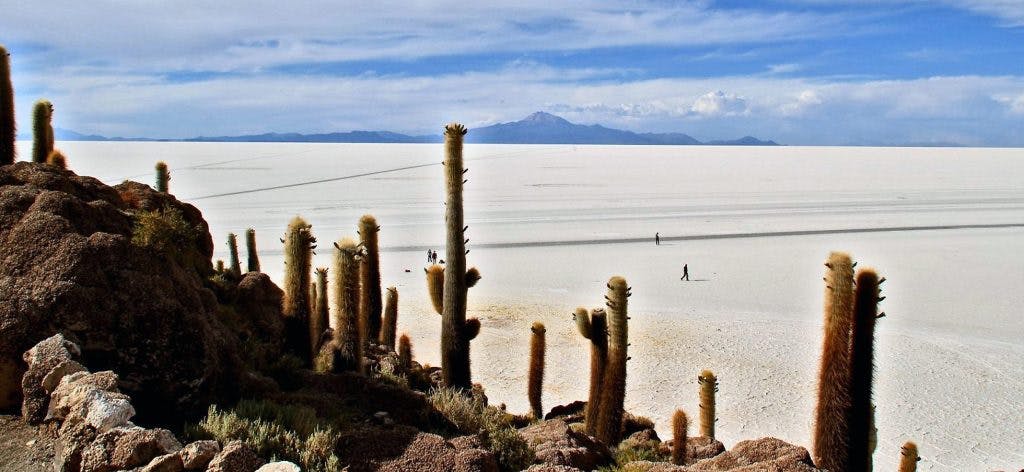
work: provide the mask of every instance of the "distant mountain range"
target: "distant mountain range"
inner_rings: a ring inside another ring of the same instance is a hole
[[[777,146],[775,142],[748,136],[733,140],[719,140],[702,142],[684,133],[638,133],[595,125],[588,126],[572,123],[560,117],[544,112],[535,112],[522,120],[471,129],[466,138],[466,143],[511,144],[593,144],[616,145],[703,145]],[[414,136],[386,131],[355,131],[318,134],[278,133],[238,136],[199,137],[187,139],[129,138],[116,137],[112,138],[96,135],[86,135],[58,128],[55,132],[55,139],[66,141],[172,141],[195,142],[293,142],[316,143],[436,143],[443,142],[442,135],[424,135]]]

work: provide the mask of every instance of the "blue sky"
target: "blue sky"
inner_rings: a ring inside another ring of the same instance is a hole
[[[28,130],[32,101],[44,96],[55,103],[55,126],[111,136],[183,137],[293,131],[302,133],[378,129],[416,134],[437,133],[445,122],[456,120],[473,127],[520,119],[538,109],[578,122],[642,131],[683,132],[705,140],[753,135],[790,144],[817,145],[935,143],[949,142],[989,146],[1024,146],[1024,0],[914,0],[642,1],[581,0],[573,2],[530,0],[491,2],[419,1],[338,2],[220,1],[205,6],[186,6],[185,2],[11,1],[0,18],[0,41],[10,49],[20,129]]]

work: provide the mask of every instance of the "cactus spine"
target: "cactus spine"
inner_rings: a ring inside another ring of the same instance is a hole
[[[260,265],[256,246],[255,231],[253,228],[248,228],[246,232],[247,260],[247,272],[260,272]]]
[[[818,400],[815,413],[814,442],[814,462],[817,468],[839,471],[849,471],[849,431],[847,421],[850,402],[849,382],[850,374],[849,340],[853,313],[853,264],[848,254],[833,251],[825,265],[827,269],[824,312],[824,341],[819,373]]]
[[[542,397],[542,393],[545,362],[545,337],[546,329],[543,323],[539,322],[534,322],[531,327],[530,360],[528,378],[528,398],[530,405],[532,414],[535,420],[543,420]]]
[[[590,382],[588,400],[585,415],[585,429],[589,435],[596,436],[598,413],[600,409],[600,402],[603,378],[607,356],[607,331],[606,314],[603,309],[595,309],[589,315],[587,309],[580,307],[575,310],[574,317],[580,334],[591,341],[591,351]]]
[[[163,193],[169,193],[169,183],[170,177],[167,164],[162,161],[158,161],[155,166],[156,176],[156,191]]]
[[[480,325],[477,319],[466,320],[467,289],[479,279],[479,272],[474,270],[468,274],[466,267],[466,238],[463,213],[463,197],[464,171],[462,156],[463,138],[467,131],[461,124],[451,123],[445,127],[445,147],[446,157],[444,163],[446,187],[445,219],[447,228],[446,255],[447,266],[444,272],[441,345],[442,378],[444,386],[467,390],[471,389],[470,352],[470,341],[478,334]]]
[[[67,169],[67,159],[65,155],[59,150],[54,149],[47,157],[46,162],[49,165],[56,167],[60,169]]]
[[[229,268],[233,276],[240,277],[241,273],[237,241],[237,236],[233,233],[229,233],[227,239],[227,244],[229,251]]]
[[[12,164],[15,160],[16,154],[16,123],[14,109],[14,96],[10,70],[10,53],[0,44],[0,165]]]
[[[617,444],[621,438],[622,417],[624,412],[624,406],[628,337],[628,298],[631,292],[624,278],[617,276],[611,278],[607,284],[606,306],[608,307],[608,347],[607,360],[602,383],[602,391],[598,413],[597,438],[609,446]]]
[[[53,132],[51,123],[53,111],[53,106],[48,100],[40,100],[35,103],[33,113],[33,162],[40,163],[45,163],[46,159],[53,150]]]
[[[715,397],[718,387],[718,381],[713,372],[709,370],[703,370],[698,377],[698,382],[700,386],[700,435],[706,437],[714,439],[715,435],[716,409]]]
[[[309,325],[311,356],[315,359],[320,350],[320,341],[322,336],[328,325],[328,317],[329,313],[327,291],[328,268],[316,268],[315,273],[316,277],[315,288],[312,292],[314,301],[312,314]]]
[[[908,440],[901,448],[901,459],[899,467],[899,472],[915,472],[917,467],[917,463],[920,459],[917,446],[914,442]]]
[[[672,419],[673,435],[673,442],[671,454],[671,460],[674,465],[684,465],[687,458],[687,440],[688,420],[687,416],[683,410],[677,409],[674,414]]]
[[[380,336],[379,340],[380,344],[384,345],[391,351],[395,351],[395,344],[397,328],[398,308],[398,293],[396,287],[391,286],[386,289],[383,322],[380,331]]]
[[[398,353],[399,363],[402,371],[407,372],[412,368],[412,352],[411,341],[407,334],[402,334],[399,339],[398,344]]]
[[[341,360],[337,364],[339,369],[361,371],[364,344],[361,338],[358,323],[359,283],[359,252],[355,241],[350,238],[344,238],[334,244],[334,261],[332,285],[333,297],[335,305],[332,314],[331,326],[334,330],[335,348]]]
[[[360,316],[364,318],[367,330],[364,334],[364,339],[375,342],[379,339],[381,327],[382,302],[381,297],[381,282],[378,235],[380,228],[372,215],[364,215],[359,222],[359,233],[364,254],[360,266],[361,287],[360,306]]]
[[[310,312],[309,295],[312,250],[316,241],[311,232],[311,225],[300,217],[295,217],[289,224],[283,241],[285,258],[283,313],[285,320],[289,346],[301,358],[305,358],[308,364],[313,360],[308,357]]]
[[[878,311],[879,293],[879,277],[873,269],[862,269],[857,272],[850,350],[850,407],[848,416],[850,472],[867,472],[871,470],[871,437],[873,425],[872,399],[874,332]]]

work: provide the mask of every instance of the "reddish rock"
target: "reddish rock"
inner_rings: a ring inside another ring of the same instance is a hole
[[[255,453],[248,445],[236,440],[230,442],[212,459],[207,468],[207,472],[253,472],[265,464],[264,460],[258,457]]]
[[[136,426],[116,428],[100,435],[82,452],[81,467],[81,472],[109,472],[146,465],[155,457],[176,452],[182,447],[170,431],[163,429],[144,429]]]
[[[489,451],[475,447],[474,439],[467,437],[450,442],[435,434],[424,433],[403,424],[388,428],[374,427],[366,427],[342,432],[337,453],[341,462],[348,465],[350,472],[370,472],[374,471],[389,472],[409,471],[442,472],[454,471],[467,472],[497,472],[498,468],[493,454]]]
[[[178,454],[165,454],[155,458],[147,465],[139,470],[139,472],[179,472],[185,469],[184,468],[181,458]]]
[[[611,462],[612,456],[608,448],[591,437],[583,433],[574,431],[563,420],[555,419],[538,423],[519,430],[520,433],[529,445],[534,448],[536,455],[536,462],[557,465],[564,465],[586,470],[591,470]]]
[[[557,418],[561,418],[568,423],[578,422],[584,420],[584,414],[587,402],[583,401],[575,401],[566,405],[559,405],[552,408],[549,413],[546,414],[544,418],[546,420]]]
[[[810,472],[819,470],[814,467],[809,454],[805,448],[793,445],[775,438],[762,438],[762,439],[742,441],[729,450],[710,459],[704,460],[687,467],[690,471],[719,471],[752,472],[769,470],[780,472]]]
[[[219,443],[214,440],[202,440],[190,443],[180,450],[178,453],[182,460],[184,468],[189,469],[205,469],[210,462],[221,450]]]
[[[724,445],[719,441],[707,437],[700,436],[696,437],[687,437],[687,456],[688,460],[687,463],[691,463],[717,456],[725,451]],[[664,442],[660,445],[659,450],[662,454],[670,455],[673,447],[674,447],[673,440],[669,440]]]

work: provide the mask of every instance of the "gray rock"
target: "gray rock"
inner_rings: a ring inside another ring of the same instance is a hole
[[[196,441],[187,445],[178,452],[186,469],[205,469],[209,463],[221,450],[219,443],[214,440],[203,440]]]
[[[262,466],[255,472],[301,472],[302,470],[299,466],[291,462],[285,461],[281,461],[279,462],[273,462]]]
[[[26,422],[33,424],[38,424],[44,419],[49,401],[49,392],[42,383],[49,373],[60,364],[71,361],[81,353],[77,345],[67,340],[60,334],[56,334],[39,342],[26,352],[22,356],[27,368],[21,380],[22,394],[22,415]]]
[[[259,458],[251,448],[240,441],[235,440],[229,443],[212,459],[207,468],[207,472],[253,472],[266,463],[263,459]]]
[[[518,430],[530,446],[534,448],[537,462],[555,465],[564,465],[586,470],[593,470],[612,461],[612,456],[607,447],[584,433],[575,431],[564,421],[560,419],[551,419]]]

